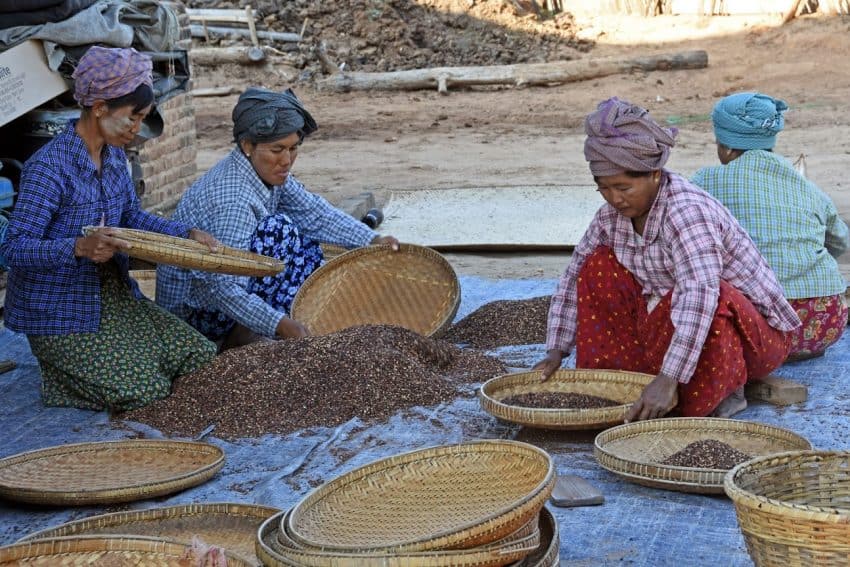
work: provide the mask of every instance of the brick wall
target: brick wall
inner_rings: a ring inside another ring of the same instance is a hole
[[[144,208],[156,208],[176,200],[197,177],[196,160],[197,151],[195,142],[196,134],[195,119],[191,92],[178,95],[168,100],[158,108],[164,122],[163,133],[158,137],[145,143],[139,151],[139,158],[144,186],[141,196]]]

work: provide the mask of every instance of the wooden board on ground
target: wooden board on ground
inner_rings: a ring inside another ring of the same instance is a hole
[[[393,192],[384,208],[384,221],[380,228],[382,233],[393,235],[401,241],[448,251],[491,251],[566,250],[576,245],[604,200],[594,187],[587,185],[568,186],[528,186],[459,188]]]
[[[604,497],[602,493],[583,478],[573,475],[559,475],[558,477],[550,499],[553,505],[560,507],[571,507],[599,505],[604,503]]]
[[[748,400],[758,400],[767,402],[776,405],[788,405],[805,402],[807,399],[807,386],[787,379],[770,375],[761,381],[751,382],[745,385],[745,395]]]

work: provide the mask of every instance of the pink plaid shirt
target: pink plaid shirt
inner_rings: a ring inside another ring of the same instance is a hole
[[[673,289],[671,318],[675,329],[661,368],[662,373],[687,383],[694,372],[717,306],[720,282],[724,280],[744,294],[775,329],[789,331],[801,325],[798,317],[783,295],[783,291],[774,274],[740,224],[720,202],[679,175],[664,170],[660,190],[649,214],[642,237],[634,231],[631,221],[606,204],[601,207],[580,241],[552,299],[548,319],[547,348],[569,353],[575,344],[577,309],[576,283],[579,272],[588,256],[601,244],[610,247],[620,263],[634,275],[648,300],[651,296],[662,297]]]

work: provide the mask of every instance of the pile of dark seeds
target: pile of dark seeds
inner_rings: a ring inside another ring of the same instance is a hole
[[[367,421],[383,420],[404,408],[433,405],[454,400],[458,395],[458,384],[483,381],[506,371],[501,362],[477,352],[462,350],[450,344],[423,337],[412,331],[393,326],[360,326],[329,335],[261,343],[224,352],[208,365],[177,380],[171,396],[140,409],[124,413],[118,417],[148,424],[169,435],[194,436],[213,423],[215,436],[226,439],[260,436],[267,433],[285,433],[313,426],[335,426],[357,417]]]
[[[721,469],[728,470],[740,463],[749,460],[751,456],[738,450],[723,442],[711,439],[704,439],[690,444],[663,460],[660,464],[675,466],[698,468]]]
[[[530,392],[509,397],[501,401],[506,405],[536,408],[573,409],[594,409],[621,405],[620,402],[596,396],[569,392]]]
[[[450,328],[442,338],[450,342],[466,344],[476,348],[487,349],[510,345],[539,344],[545,342],[547,318],[551,295],[523,300],[501,300],[486,304],[470,314]]]

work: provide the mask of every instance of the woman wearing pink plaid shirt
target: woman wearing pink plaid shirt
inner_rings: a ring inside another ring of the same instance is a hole
[[[742,388],[747,381],[762,379],[781,364],[788,353],[791,332],[801,324],[785,298],[776,277],[746,232],[722,204],[681,176],[664,168],[677,131],[658,126],[644,109],[613,97],[603,102],[586,119],[585,157],[605,202],[580,241],[551,301],[548,323],[547,356],[535,366],[548,379],[575,346],[577,367],[638,371],[656,375],[627,416],[626,421],[658,418],[675,409],[682,416],[730,416],[747,407]]]

